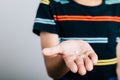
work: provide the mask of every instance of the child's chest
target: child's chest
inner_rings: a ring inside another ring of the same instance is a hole
[[[113,22],[101,21],[96,21],[98,20],[94,21],[78,21],[72,20],[74,21],[62,21],[58,23],[59,27],[59,30],[60,36],[71,37],[118,37],[120,35],[119,33],[120,23]]]

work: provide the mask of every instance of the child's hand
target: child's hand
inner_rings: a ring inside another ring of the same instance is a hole
[[[69,41],[64,41],[58,45],[54,47],[50,48],[47,48],[43,49],[43,52],[45,56],[51,56],[62,55],[63,58],[65,62],[67,67],[74,73],[78,72],[80,75],[85,75],[86,73],[86,71],[91,71],[93,69],[93,65],[97,63],[98,58],[95,52],[92,48],[87,42],[80,40],[67,40]]]

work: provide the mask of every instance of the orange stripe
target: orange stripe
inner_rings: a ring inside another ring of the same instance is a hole
[[[66,15],[60,16],[54,15],[54,19],[57,21],[81,21],[79,20],[84,21],[109,21],[120,22],[120,17],[116,16],[71,16],[73,15],[70,16]]]

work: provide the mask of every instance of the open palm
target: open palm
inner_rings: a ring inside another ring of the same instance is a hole
[[[67,40],[69,41],[64,41],[59,44],[59,45],[49,48],[47,48],[43,49],[43,51],[44,55],[48,56],[61,55],[63,58],[65,62],[67,67],[74,73],[78,72],[80,75],[85,75],[87,71],[91,71],[93,69],[93,65],[97,63],[98,58],[95,52],[92,48],[87,42],[80,40]]]

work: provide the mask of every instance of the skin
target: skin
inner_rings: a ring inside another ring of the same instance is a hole
[[[102,2],[102,0],[74,0],[76,3],[81,4],[87,6],[97,6],[101,4]]]
[[[47,71],[49,76],[55,79],[58,79],[59,78],[69,71],[69,68],[67,68],[63,59],[62,56],[58,55],[57,56],[55,55],[47,56],[47,53],[44,52],[46,48],[49,48],[55,46],[59,44],[59,40],[58,35],[45,32],[41,32],[40,35],[41,46],[43,51],[43,54],[44,58]],[[60,73],[57,73],[58,72]]]
[[[53,34],[46,32],[41,32],[40,37],[41,35],[41,41],[42,49],[44,50],[42,50],[44,57],[46,66],[48,73],[48,75],[55,79],[57,79],[61,77],[69,71],[71,70],[74,73],[78,72],[81,75],[85,75],[87,71],[91,71],[93,68],[94,64],[96,64],[98,59],[97,55],[96,54],[89,44],[87,42],[80,40],[72,40],[64,41],[61,43],[60,44],[58,36],[57,34]],[[79,53],[74,53],[76,52],[73,52],[77,50],[79,50]]]
[[[116,73],[117,71],[118,80],[120,80],[120,39],[119,41],[116,48],[117,58],[118,62],[117,60],[118,64],[117,62],[117,66]]]

